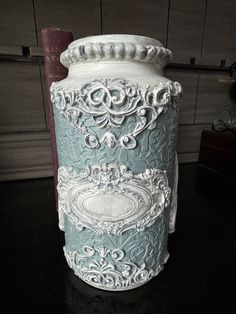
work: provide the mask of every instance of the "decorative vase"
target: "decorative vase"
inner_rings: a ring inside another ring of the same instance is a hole
[[[172,53],[163,47],[159,41],[148,37],[128,35],[104,35],[84,38],[72,42],[66,51],[61,54],[61,63],[69,69],[68,77],[60,82],[53,83],[51,87],[51,97],[54,107],[54,114],[59,165],[58,176],[59,214],[59,227],[65,231],[65,241],[64,252],[68,264],[81,279],[93,286],[101,289],[118,291],[132,289],[145,283],[160,272],[169,255],[167,249],[168,233],[174,230],[176,207],[177,170],[176,149],[176,137],[178,102],[181,91],[180,83],[171,81],[163,76],[163,68],[170,59]]]

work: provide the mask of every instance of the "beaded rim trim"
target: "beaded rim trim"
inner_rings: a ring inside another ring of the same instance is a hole
[[[152,63],[156,63],[163,67],[171,61],[172,55],[171,51],[167,48],[151,45],[144,45],[129,43],[116,43],[112,42],[104,43],[91,43],[70,47],[65,51],[61,54],[60,59],[61,63],[67,68],[71,65],[76,63],[89,62],[100,60],[122,60],[144,62]]]

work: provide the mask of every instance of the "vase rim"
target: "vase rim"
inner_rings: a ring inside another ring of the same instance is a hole
[[[140,35],[124,34],[106,34],[102,35],[96,35],[84,37],[76,40],[69,44],[68,48],[74,47],[79,45],[83,45],[89,43],[128,43],[144,45],[152,45],[160,47],[163,47],[163,44],[158,40],[154,38]]]
[[[153,63],[158,64],[160,68],[163,68],[166,64],[170,62],[172,55],[171,51],[163,46],[160,41],[153,38],[138,35],[118,34],[110,34],[108,35],[102,35],[85,37],[74,41],[68,47],[60,56],[60,60],[63,65],[68,68],[72,65],[82,63],[102,61],[125,61],[149,63]]]

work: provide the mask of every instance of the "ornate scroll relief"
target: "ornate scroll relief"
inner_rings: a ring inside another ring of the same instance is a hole
[[[68,251],[64,248],[65,256],[69,266],[74,270],[76,275],[89,284],[101,289],[110,290],[125,290],[134,288],[139,286],[150,280],[151,278],[155,276],[161,271],[163,267],[162,265],[158,265],[153,269],[149,270],[145,269],[145,262],[139,267],[133,262],[124,260],[125,254],[123,250],[119,249],[109,249],[105,247],[97,248],[90,246],[83,246],[82,253],[75,251]],[[164,263],[167,261],[168,257],[167,255]]]
[[[94,231],[98,234],[111,234],[115,235],[120,234],[129,229],[134,228],[138,231],[142,231],[147,227],[151,226],[169,204],[171,191],[168,185],[167,177],[165,172],[158,169],[148,169],[143,173],[136,175],[129,171],[125,165],[109,164],[89,166],[85,172],[78,172],[72,167],[60,167],[58,173],[59,211],[59,225],[62,230],[64,229],[64,215],[68,216],[70,220],[74,223],[79,231],[85,227]]]
[[[136,137],[146,129],[152,130],[156,125],[156,121],[161,112],[166,112],[171,96],[176,97],[181,93],[181,87],[179,83],[175,82],[171,82],[161,83],[157,86],[142,88],[124,79],[118,78],[114,79],[110,79],[94,80],[85,84],[79,89],[64,90],[53,83],[51,87],[51,100],[63,116],[70,122],[72,126],[80,130],[84,135],[84,141],[86,146],[92,149],[98,148],[102,144],[112,147],[119,144],[122,148],[133,149],[137,144]],[[123,124],[127,117],[134,114],[137,116],[137,122],[132,132],[118,137],[110,131],[105,132],[103,136],[99,139],[96,134],[90,133],[87,127],[83,124],[82,119],[83,115],[92,116],[95,124],[98,128],[104,128],[108,129],[112,127],[118,128]]]

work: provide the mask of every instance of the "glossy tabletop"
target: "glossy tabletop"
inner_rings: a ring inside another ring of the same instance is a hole
[[[58,221],[56,212],[52,178],[0,183],[1,201],[1,263],[0,274],[1,296],[1,313],[14,313],[69,314],[88,314],[92,313],[99,314],[113,313],[122,314],[164,314],[179,313],[193,314],[236,313],[236,181],[231,178],[215,173],[196,164],[180,165],[180,179],[178,191],[179,198],[176,231],[169,236],[169,246],[170,258],[162,272],[147,284],[139,288],[125,292],[108,292],[96,289],[89,286],[76,277],[66,264],[63,254],[64,236],[57,226]]]

